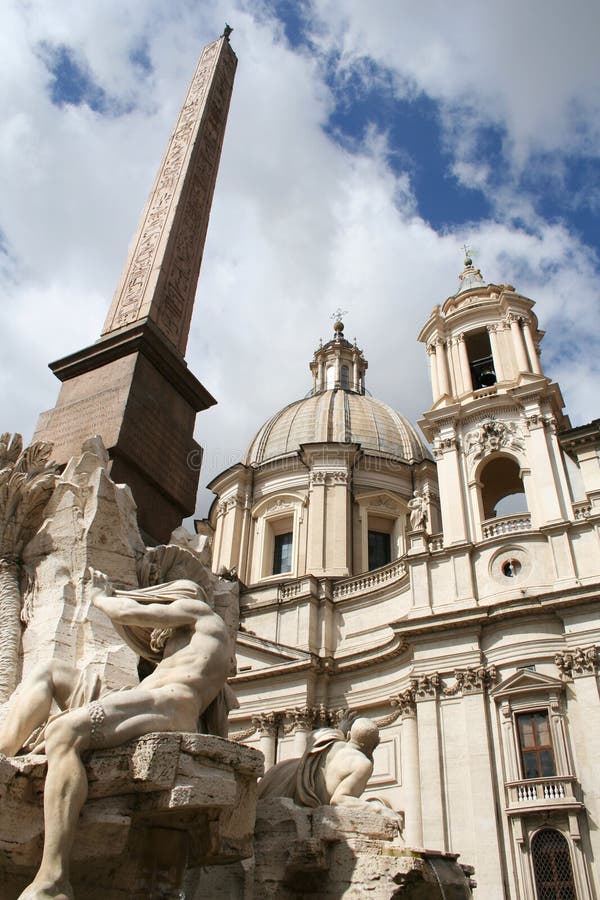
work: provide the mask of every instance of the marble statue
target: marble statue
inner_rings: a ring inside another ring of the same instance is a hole
[[[147,643],[162,657],[153,672],[137,686],[108,693],[78,708],[72,696],[86,693],[73,668],[57,662],[34,670],[21,686],[18,704],[14,704],[0,728],[0,753],[13,756],[26,743],[32,731],[45,723],[43,738],[48,765],[44,794],[45,838],[41,866],[32,884],[21,895],[20,900],[71,900],[74,896],[69,880],[69,859],[80,812],[89,790],[81,754],[90,749],[114,747],[150,732],[196,732],[199,718],[223,691],[230,668],[232,649],[228,630],[222,618],[212,610],[201,587],[186,579],[141,590],[115,591],[105,574],[91,572],[91,602],[108,616],[119,632],[139,652],[140,643]],[[48,719],[54,700],[64,711]],[[92,685],[92,697],[98,693]]]
[[[412,531],[424,529],[427,521],[427,508],[425,499],[418,490],[414,490],[413,497],[409,502],[408,505],[410,512],[410,527]]]
[[[347,738],[341,729],[327,728],[319,729],[313,733],[311,741],[303,757],[283,761],[272,767],[259,782],[258,798],[289,797],[301,806],[316,808],[321,805],[372,806],[368,801],[360,799],[373,770],[373,752],[379,743],[379,731],[377,725],[368,718],[358,718],[353,721]]]

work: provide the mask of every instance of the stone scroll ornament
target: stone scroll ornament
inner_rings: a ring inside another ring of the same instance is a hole
[[[22,557],[24,549],[41,525],[45,509],[56,483],[57,467],[49,461],[53,445],[45,442],[36,442],[24,449],[21,435],[5,433],[0,436],[0,632],[2,639],[0,646],[0,704],[7,700],[16,686],[19,664],[22,628],[22,597],[21,584],[23,572]]]

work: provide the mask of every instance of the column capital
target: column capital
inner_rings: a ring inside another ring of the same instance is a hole
[[[483,666],[477,667],[467,667],[463,669],[458,669],[454,671],[455,683],[455,688],[443,688],[444,695],[454,694],[459,692],[463,695],[477,693],[482,693],[488,689],[498,677],[496,666],[487,667]]]
[[[408,718],[416,716],[416,712],[415,691],[414,687],[409,687],[400,693],[391,697],[390,700],[392,707],[396,709],[396,717]]]
[[[598,647],[592,646],[593,647],[583,648],[579,647],[569,651],[560,652],[555,655],[555,662],[561,675],[565,678],[576,678],[591,675],[597,675],[599,667],[599,656]]]
[[[263,713],[252,717],[252,723],[256,731],[263,735],[275,736],[277,735],[282,718],[282,714],[279,712],[270,712],[268,713]]]
[[[312,731],[314,726],[315,716],[315,709],[312,707],[300,707],[298,708],[288,709],[284,711],[285,718],[291,720],[284,730],[286,734],[292,734],[298,731]]]
[[[420,702],[428,700],[437,699],[439,695],[441,687],[441,676],[437,671],[429,675],[419,675],[412,679],[410,683],[410,689],[414,691],[414,697],[416,702]]]

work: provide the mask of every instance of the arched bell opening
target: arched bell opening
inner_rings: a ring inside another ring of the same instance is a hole
[[[482,469],[479,476],[483,514],[485,520],[528,512],[528,505],[519,464],[511,457],[500,455],[489,460]]]

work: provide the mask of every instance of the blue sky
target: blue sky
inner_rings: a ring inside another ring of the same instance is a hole
[[[91,4],[8,0],[0,42],[0,96],[4,113],[0,129],[0,333],[5,357],[0,376],[1,428],[31,434],[39,412],[54,405],[58,387],[46,363],[93,341],[98,335],[139,217],[202,46],[231,24],[239,64],[189,346],[188,364],[220,403],[198,419],[198,440],[207,447],[204,480],[238,459],[262,420],[309,388],[308,363],[320,337],[328,337],[331,311],[347,308],[347,335],[357,337],[369,360],[368,389],[415,421],[430,403],[427,357],[415,338],[433,306],[455,291],[465,242],[476,249],[476,261],[488,280],[509,282],[538,302],[546,372],[560,382],[574,424],[597,417],[596,397],[600,364],[598,222],[600,202],[600,63],[595,40],[600,28],[600,6],[591,0],[529,0],[528,4],[429,3],[419,6],[400,0],[301,0],[205,0],[137,0]]]

